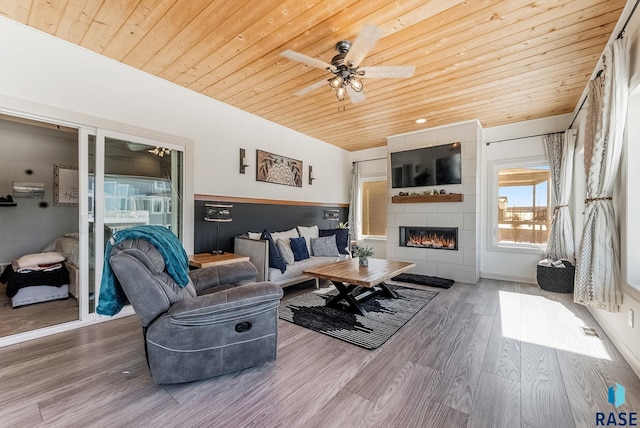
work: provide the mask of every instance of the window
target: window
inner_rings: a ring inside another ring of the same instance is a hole
[[[640,171],[635,164],[640,157],[640,149],[638,143],[640,136],[640,124],[636,121],[640,111],[640,84],[636,84],[639,76],[635,76],[636,85],[629,97],[627,116],[627,134],[623,150],[621,167],[622,171],[621,214],[623,218],[621,232],[622,250],[623,272],[626,272],[626,284],[632,287],[627,288],[636,298],[640,298],[640,245],[640,224],[637,220],[640,216],[640,202],[636,195],[635,186],[640,178]],[[614,203],[616,196],[614,194]]]
[[[492,170],[494,187],[491,192],[494,203],[490,203],[490,217],[494,232],[493,243],[495,247],[541,250],[546,246],[551,220],[549,186],[549,167],[546,160],[525,160],[506,163],[494,164]]]
[[[362,225],[362,234],[366,237],[386,237],[387,217],[387,180],[370,180],[361,182]]]

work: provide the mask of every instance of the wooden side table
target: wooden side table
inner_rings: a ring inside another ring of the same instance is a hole
[[[233,253],[212,254],[208,253],[202,253],[189,256],[189,266],[196,269],[208,267],[241,262],[250,260],[250,256],[237,255]]]

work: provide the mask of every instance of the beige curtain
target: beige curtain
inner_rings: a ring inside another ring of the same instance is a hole
[[[620,160],[627,112],[628,86],[628,77],[626,39],[620,37],[605,49],[603,73],[595,79],[589,82],[589,87],[585,126],[585,161],[587,196],[585,201],[584,224],[580,246],[577,258],[574,294],[574,301],[584,305],[617,313],[622,302],[620,287],[620,245],[612,197]]]
[[[544,137],[545,150],[550,169],[550,192],[553,209],[553,213],[546,250],[544,257],[552,259],[566,259],[575,264],[575,251],[572,222],[569,207],[573,174],[573,163],[575,144],[575,130],[569,130],[562,133],[550,134]]]
[[[358,209],[359,205],[358,197],[359,187],[359,162],[353,162],[352,164],[350,188],[350,197],[349,212],[348,216],[350,241],[356,241],[360,235],[360,214]]]

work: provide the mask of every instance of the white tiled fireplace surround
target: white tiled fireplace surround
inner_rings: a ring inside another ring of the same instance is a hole
[[[415,273],[452,279],[458,282],[477,283],[480,277],[480,231],[479,227],[480,215],[479,180],[478,155],[482,137],[482,128],[477,120],[457,124],[389,137],[387,147],[389,160],[390,153],[428,146],[462,142],[462,184],[438,186],[438,190],[444,189],[449,193],[463,193],[463,202],[413,203],[391,203],[391,196],[397,195],[400,191],[421,193],[427,190],[433,190],[434,186],[400,189],[392,189],[390,179],[388,192],[387,259],[413,262],[417,266],[410,272]],[[399,226],[446,227],[458,227],[458,251],[441,251],[434,249],[399,247]],[[388,160],[388,177],[392,177]]]

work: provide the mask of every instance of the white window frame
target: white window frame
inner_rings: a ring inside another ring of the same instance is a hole
[[[545,156],[537,156],[531,157],[510,159],[488,162],[488,168],[489,170],[487,196],[488,194],[487,213],[487,219],[488,235],[487,246],[489,251],[497,251],[517,253],[536,254],[543,254],[546,249],[546,244],[520,243],[502,243],[498,241],[499,232],[498,217],[498,206],[497,202],[499,195],[498,177],[499,171],[504,169],[534,167],[541,166],[549,166],[548,162]],[[547,191],[551,192],[550,185]]]
[[[387,241],[387,235],[365,235],[363,232],[364,217],[363,219],[364,212],[363,209],[363,193],[362,191],[364,182],[383,181],[387,182],[387,190],[389,185],[387,176],[377,176],[373,177],[367,177],[359,179],[358,192],[358,211],[360,214],[360,230],[361,236],[357,239],[368,240],[374,240]]]
[[[632,190],[640,177],[640,169],[634,167],[634,161],[640,154],[640,149],[637,144],[640,137],[640,125],[636,121],[637,115],[640,110],[640,72],[632,79],[628,103],[626,133],[626,140],[621,162],[622,180],[619,193],[621,197],[614,196],[614,203],[618,198],[622,204],[620,208],[621,224],[621,261],[623,277],[623,290],[628,292],[637,299],[640,299],[640,263],[637,262],[640,249],[640,226],[637,221],[640,215],[640,202],[635,196]]]

